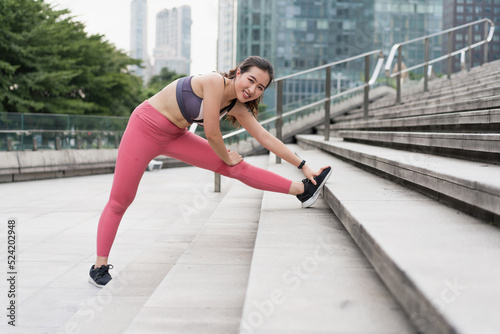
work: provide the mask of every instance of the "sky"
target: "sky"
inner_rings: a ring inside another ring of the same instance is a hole
[[[216,70],[216,54],[218,23],[217,12],[218,0],[148,0],[148,43],[149,55],[152,56],[155,43],[155,27],[156,15],[159,11],[185,5],[191,6],[192,23],[191,32],[191,60],[192,58],[191,69],[192,74],[206,73]],[[85,24],[87,34],[102,34],[106,40],[112,43],[119,49],[130,52],[130,34],[131,0],[45,0],[49,3],[54,4],[56,9],[69,9],[76,20]]]

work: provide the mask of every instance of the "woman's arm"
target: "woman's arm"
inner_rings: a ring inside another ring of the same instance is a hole
[[[252,113],[244,108],[238,108],[238,110],[232,111],[230,114],[234,115],[238,121],[249,133],[253,137],[267,149],[284,160],[297,167],[301,164],[302,160],[295,154],[281,141],[268,132],[265,128],[261,126],[259,122],[253,117]],[[304,175],[315,184],[316,184],[314,177],[318,175],[322,171],[315,172],[311,170],[307,163],[302,168]]]
[[[242,161],[242,157],[237,152],[228,150],[224,143],[220,129],[219,118],[219,114],[224,91],[223,80],[219,74],[214,73],[199,77],[201,84],[203,97],[204,129],[206,137],[213,151],[228,165],[235,165]]]

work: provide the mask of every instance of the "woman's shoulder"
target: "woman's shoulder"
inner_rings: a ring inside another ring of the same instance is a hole
[[[199,93],[203,96],[204,91],[207,87],[211,89],[219,87],[222,93],[224,89],[224,79],[219,73],[211,72],[212,73],[201,74],[192,76],[191,85],[194,91]]]
[[[222,82],[224,81],[224,77],[220,74],[215,72],[211,72],[209,73],[194,75],[192,77],[192,81],[199,82],[203,84],[207,83],[208,84],[213,84],[218,82]]]

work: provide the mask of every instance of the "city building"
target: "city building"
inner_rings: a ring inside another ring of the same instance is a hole
[[[500,0],[444,0],[444,27],[445,29],[457,26],[487,18],[491,19],[495,24],[495,33],[493,37],[493,41],[488,45],[488,61],[500,59]],[[453,38],[451,42],[453,50],[458,50],[469,45],[469,34],[467,28],[454,33]],[[484,55],[484,47],[479,47],[472,50],[472,66],[478,66],[483,63]],[[472,41],[476,42],[485,38],[484,25],[474,25],[472,33]],[[456,56],[452,63],[452,72],[461,71],[460,57]],[[448,50],[448,38],[443,39],[443,50]]]
[[[220,72],[225,72],[233,68],[236,64],[235,51],[234,47],[236,44],[236,16],[237,0],[219,0],[218,9],[218,28],[217,51],[217,70]]]
[[[148,81],[151,75],[150,70],[151,65],[147,47],[148,32],[147,25],[147,0],[132,0],[131,5],[131,20],[130,43],[130,56],[133,58],[142,60],[142,68],[138,66],[132,66],[130,70],[138,76],[142,77],[145,83]]]
[[[258,55],[268,59],[273,63],[277,77],[286,75],[360,54],[373,49],[373,36],[374,6],[373,0],[357,0],[342,2],[334,0],[320,0],[316,1],[300,0],[278,0],[274,1],[256,0],[238,1],[220,0],[227,10],[219,10],[219,27],[218,68],[226,68],[230,58],[233,66],[251,55]],[[313,95],[324,89],[324,78],[302,78],[285,82],[285,103],[291,103]],[[272,91],[265,94],[264,102],[270,106],[274,104]],[[352,78],[359,79],[360,65],[351,67]],[[230,36],[229,28],[236,32],[236,36]],[[350,79],[347,75],[344,80],[346,85]],[[233,23],[228,22],[232,17]]]
[[[191,16],[191,6],[182,6],[177,8],[163,10],[156,15],[156,43],[154,51],[154,74],[159,74],[164,67],[179,74],[190,74],[191,56],[191,27],[192,23]]]
[[[311,1],[305,0],[282,0],[272,1],[255,0],[251,1],[239,1],[237,9],[237,33],[236,60],[240,61],[250,55],[260,55],[271,60],[280,71],[281,75],[288,74],[352,56],[371,50],[373,46],[373,33],[371,27],[374,15],[373,8],[373,0],[356,0],[348,2],[342,2],[334,0]]]
[[[387,57],[391,49],[394,44],[407,41],[438,32],[443,30],[443,0],[402,0],[398,1],[388,0],[375,0],[375,21],[374,26],[375,34],[374,47],[382,50]],[[424,42],[410,43],[403,48],[404,62],[406,66],[410,66],[419,64],[425,61],[424,55],[425,47]],[[442,54],[442,38],[430,39],[429,52],[430,58],[436,58]],[[434,70],[439,72],[442,64],[434,64]],[[417,73],[424,71],[416,69]]]

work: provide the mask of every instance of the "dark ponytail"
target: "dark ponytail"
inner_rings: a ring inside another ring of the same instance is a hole
[[[274,78],[274,72],[272,64],[268,60],[258,56],[250,56],[240,63],[236,68],[231,70],[227,73],[222,73],[220,74],[229,79],[235,79],[237,71],[239,68],[242,74],[250,70],[254,66],[268,73],[270,80],[266,88],[271,84]],[[245,103],[249,110],[257,119],[258,111],[258,106],[262,99],[263,95],[256,99]],[[235,117],[229,115],[225,118],[233,125],[239,128],[239,125]]]

